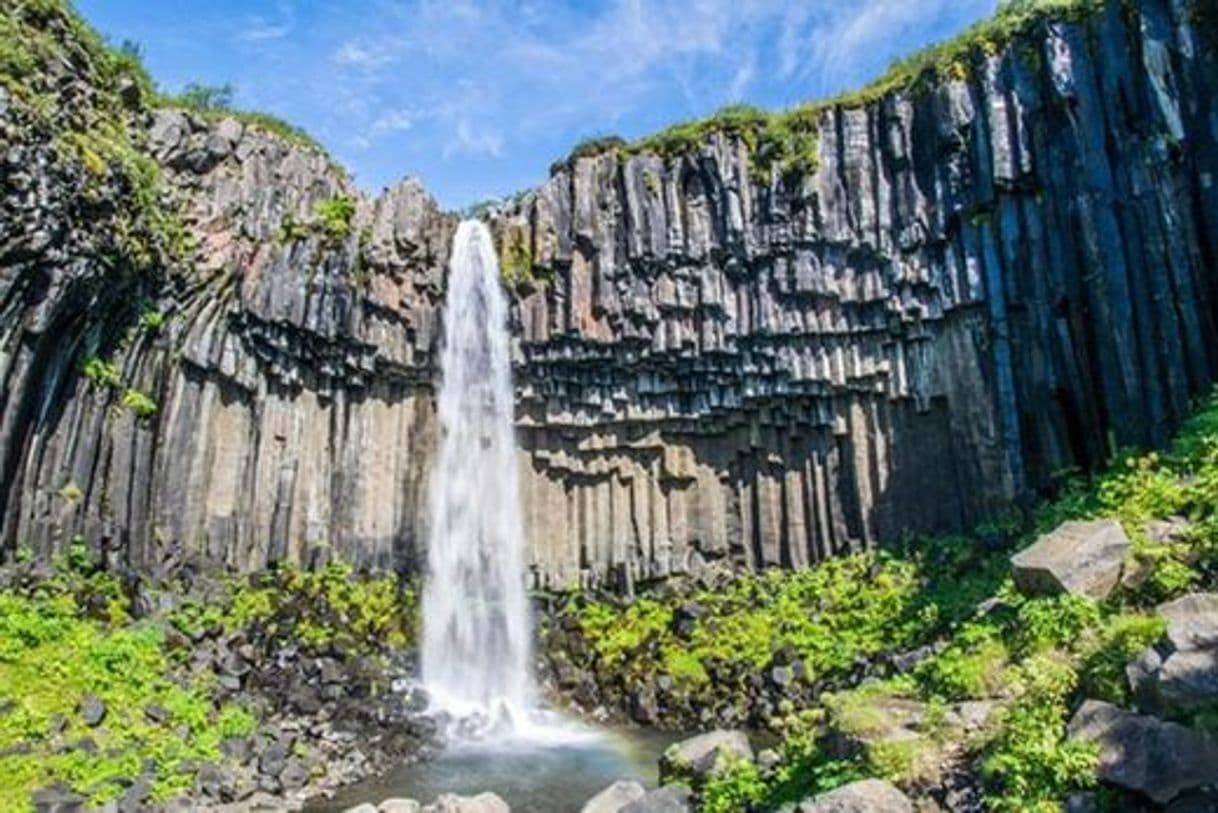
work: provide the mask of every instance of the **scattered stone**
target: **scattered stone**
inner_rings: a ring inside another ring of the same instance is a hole
[[[149,722],[159,725],[169,719],[170,715],[169,711],[162,705],[158,703],[151,703],[145,709],[145,716]]]
[[[342,813],[378,813],[378,807],[375,806],[369,803],[363,803],[356,806],[345,809]]]
[[[1120,523],[1113,519],[1087,522],[1066,522],[1050,533],[1042,536],[1032,545],[1012,557],[1013,577],[1017,588],[1026,595],[1052,595],[1068,593],[1102,599],[1108,596],[1120,579],[1125,560],[1131,548],[1131,544]]]
[[[688,777],[699,780],[716,775],[732,762],[741,761],[753,762],[754,754],[746,734],[742,731],[720,729],[690,738],[669,747],[662,756],[660,762],[661,782],[670,777]]]
[[[1218,736],[1152,717],[1131,713],[1106,702],[1087,700],[1077,712],[1068,725],[1069,739],[1098,743],[1101,748],[1097,773],[1103,781],[1131,791],[1142,793],[1161,805],[1184,792],[1218,782]]]
[[[33,792],[31,800],[37,813],[80,813],[85,810],[86,799],[82,796],[73,792],[61,782]]]
[[[666,785],[658,789],[651,791],[620,809],[619,813],[690,813],[694,810],[691,791],[686,787],[678,785]]]
[[[269,745],[261,755],[258,763],[260,772],[266,776],[278,777],[287,765],[288,749],[282,742],[276,742]]]
[[[308,766],[301,759],[293,758],[288,761],[278,778],[286,790],[297,790],[303,787],[309,781],[310,773]]]
[[[422,808],[422,813],[510,813],[510,808],[500,797],[492,793],[486,792],[472,797],[467,797],[454,794],[443,794],[430,804]]]
[[[619,813],[627,805],[646,796],[646,790],[638,782],[626,780],[619,780],[603,790],[591,799],[583,807],[580,813]]]
[[[90,727],[95,727],[101,724],[106,715],[107,709],[104,703],[99,698],[92,694],[86,694],[80,704],[80,712],[83,722]]]
[[[913,813],[914,808],[912,802],[891,783],[876,779],[869,779],[849,784],[801,803],[796,808],[797,813]]]

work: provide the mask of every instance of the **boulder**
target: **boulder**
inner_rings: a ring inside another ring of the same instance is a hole
[[[620,809],[620,813],[691,813],[694,809],[691,792],[688,788],[678,785],[666,785],[658,789],[651,791]]]
[[[660,774],[662,781],[669,777],[689,777],[698,781],[717,774],[732,762],[743,761],[753,762],[754,756],[747,734],[738,730],[724,730],[720,729],[693,737],[670,746],[660,759]]]
[[[422,813],[510,813],[510,807],[498,796],[492,793],[485,792],[475,796],[469,797],[452,794],[443,794],[430,804],[422,807]]]
[[[910,800],[891,783],[876,778],[854,782],[800,803],[796,809],[797,813],[913,813],[914,807]]]
[[[1183,652],[1218,648],[1218,593],[1193,593],[1159,606],[1156,611],[1167,623],[1166,637],[1172,651]]]
[[[619,780],[603,790],[591,799],[583,807],[580,813],[618,813],[629,804],[645,796],[646,792],[642,785],[635,781]]]
[[[1089,699],[1077,711],[1067,727],[1070,739],[1097,743],[1100,747],[1098,774],[1103,781],[1127,790],[1141,793],[1162,805],[1182,793],[1218,782],[1218,736],[1152,717],[1123,710],[1109,703]]]
[[[1147,708],[1159,711],[1188,711],[1205,708],[1218,702],[1218,594],[1197,593],[1163,604],[1156,611],[1168,623],[1164,638],[1127,666],[1126,673],[1139,703]]]
[[[1067,593],[1104,599],[1119,582],[1125,560],[1131,548],[1131,544],[1120,523],[1112,519],[1087,522],[1066,522],[1050,533],[1042,536],[1032,545],[1012,557],[1013,578],[1018,589],[1026,595],[1052,595]]]
[[[342,813],[378,813],[378,808],[370,803],[363,803],[359,805],[345,809]]]

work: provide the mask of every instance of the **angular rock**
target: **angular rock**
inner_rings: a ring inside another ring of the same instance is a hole
[[[1103,781],[1131,791],[1142,793],[1161,805],[1168,802],[1183,792],[1218,783],[1218,737],[1210,733],[1192,729],[1153,717],[1132,713],[1105,702],[1088,700],[1077,711],[1067,727],[1070,739],[1097,743],[1100,747],[1098,774]]]
[[[668,777],[685,777],[700,780],[717,774],[734,762],[753,762],[754,754],[746,732],[736,730],[724,730],[720,729],[692,737],[670,746],[660,758],[660,770],[661,782]]]
[[[1018,590],[1027,595],[1050,595],[1068,593],[1104,599],[1119,582],[1125,561],[1131,549],[1131,543],[1117,520],[1099,520],[1088,522],[1071,521],[1063,524],[1011,558],[1014,580]]]
[[[619,780],[603,790],[582,806],[581,813],[618,813],[630,803],[642,798],[646,795],[646,790],[638,782],[627,780]]]
[[[796,808],[797,813],[913,813],[914,808],[912,802],[898,789],[889,782],[876,779],[869,779],[851,783],[801,803]]]
[[[1158,606],[1157,613],[1168,623],[1164,639],[1144,652],[1127,666],[1126,672],[1136,697],[1144,707],[1161,711],[1189,711],[1206,708],[1218,702],[1218,594],[1198,592]]]
[[[1156,611],[1167,623],[1166,639],[1172,651],[1181,652],[1218,648],[1218,593],[1193,593],[1156,607]]]

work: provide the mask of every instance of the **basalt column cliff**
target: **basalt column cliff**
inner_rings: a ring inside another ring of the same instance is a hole
[[[793,170],[761,163],[753,132],[724,126],[679,149],[615,148],[569,159],[541,186],[490,217],[514,299],[517,411],[528,555],[539,585],[627,584],[725,558],[744,566],[797,565],[913,532],[968,526],[1047,489],[1058,469],[1096,464],[1122,446],[1160,442],[1212,380],[1218,232],[1218,61],[1189,0],[1145,0],[1073,22],[1043,23],[955,75],[816,113],[810,159]],[[437,444],[433,387],[447,254],[456,223],[411,182],[368,200],[319,154],[245,123],[144,106],[115,90],[135,152],[156,162],[183,217],[187,260],[140,276],[121,271],[96,244],[116,216],[106,202],[123,191],[88,182],[89,161],[64,157],[62,130],[87,130],[102,104],[79,60],[68,60],[45,92],[75,97],[70,121],[43,122],[6,94],[0,107],[5,166],[0,186],[0,491],[5,549],[53,553],[79,532],[116,561],[147,570],[206,560],[248,570],[277,559],[414,565],[426,524],[424,491]]]

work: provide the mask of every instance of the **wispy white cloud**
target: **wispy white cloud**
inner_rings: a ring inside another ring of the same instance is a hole
[[[233,37],[237,42],[252,43],[257,43],[283,39],[291,32],[291,26],[287,24],[274,24],[256,23],[236,31]]]

